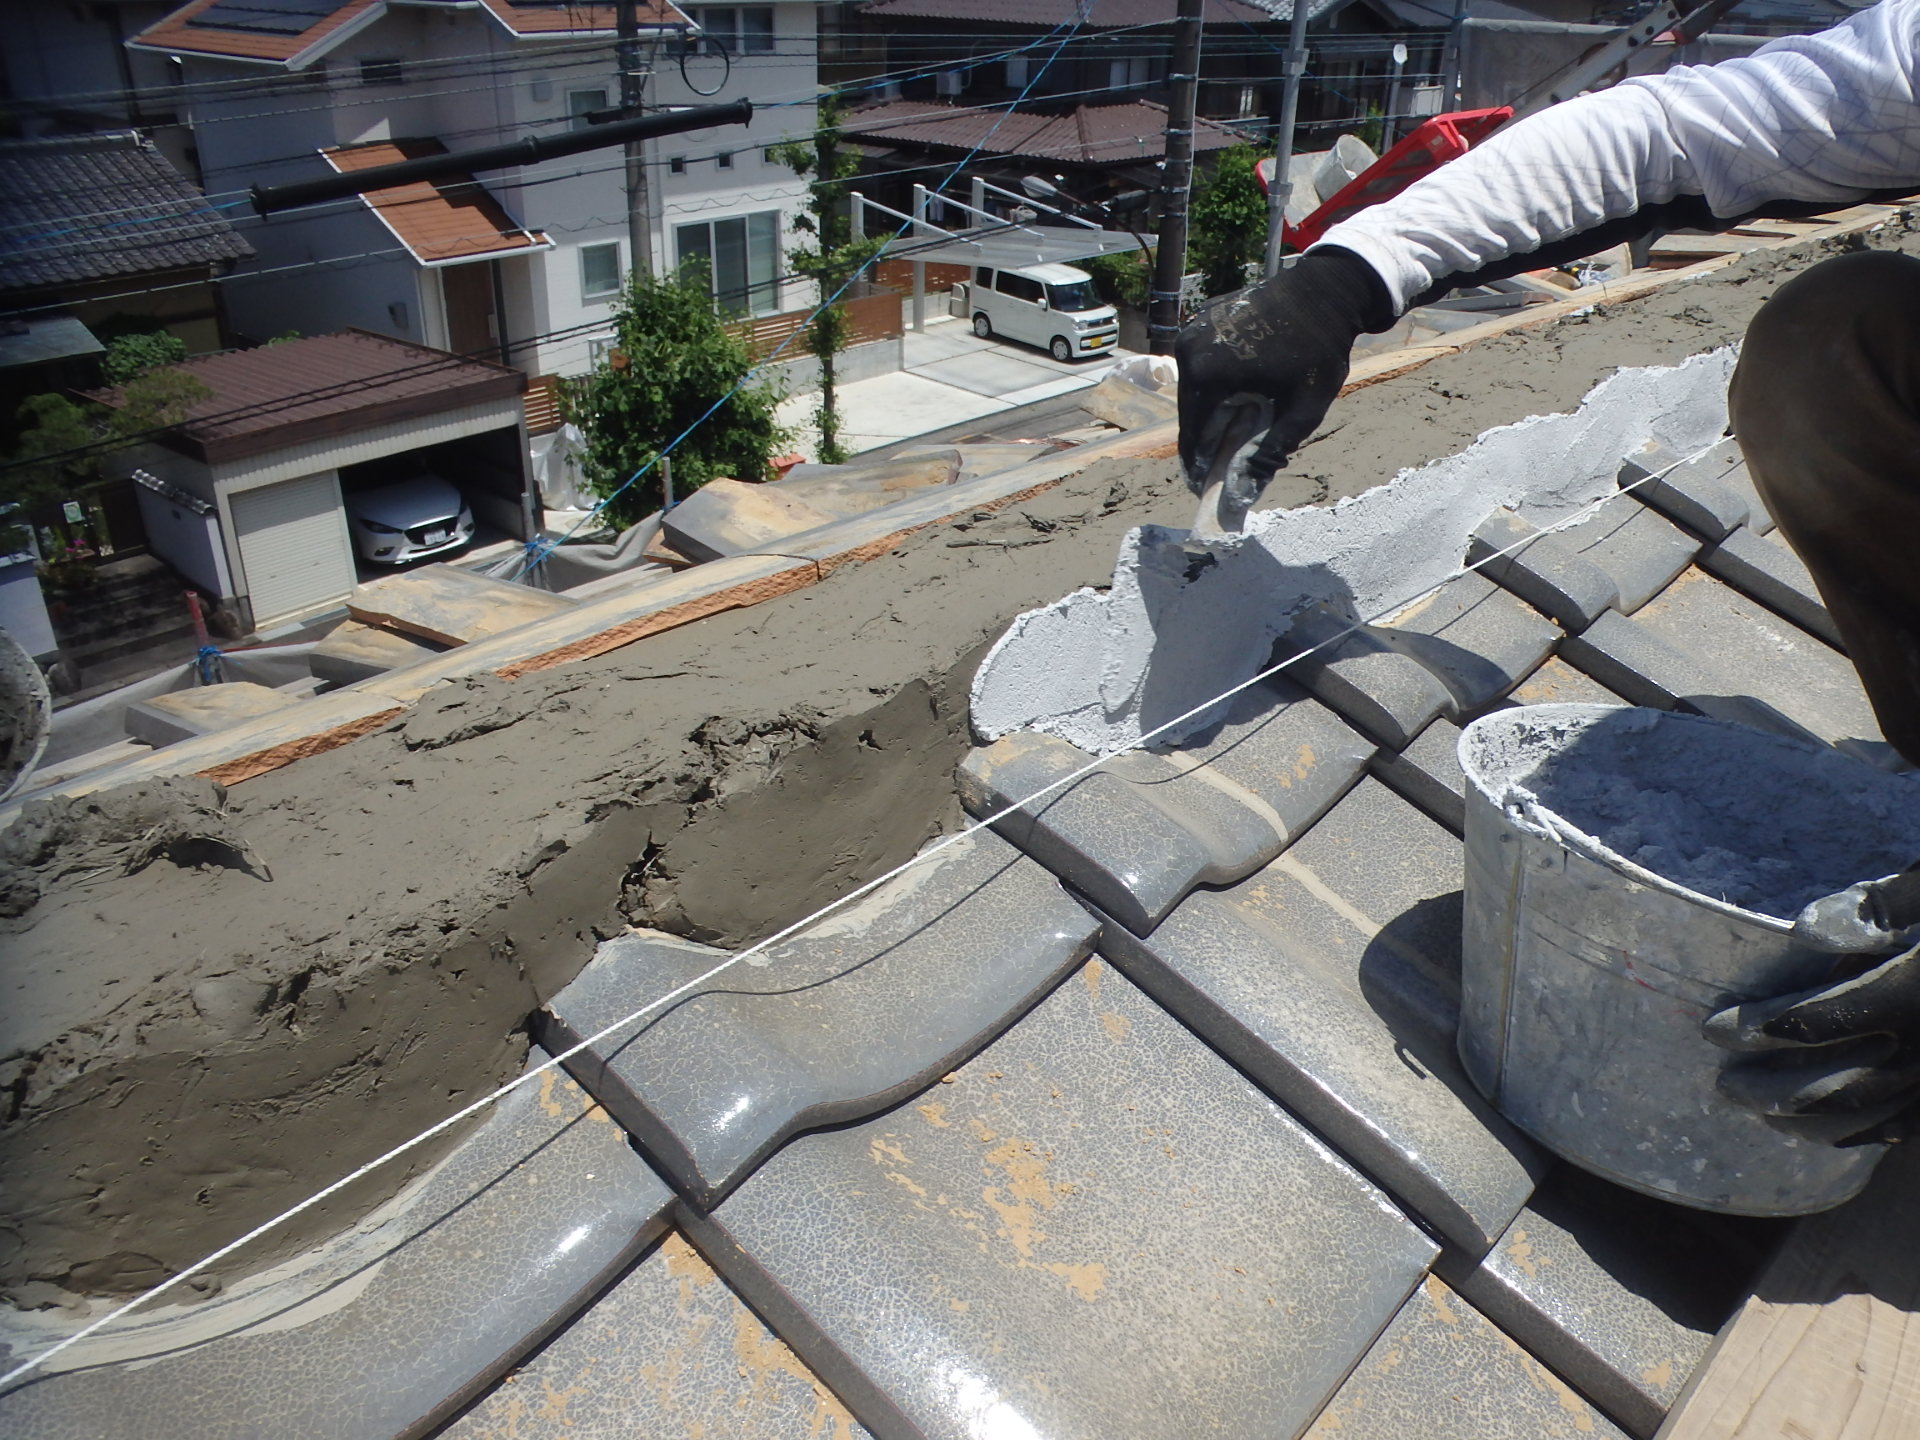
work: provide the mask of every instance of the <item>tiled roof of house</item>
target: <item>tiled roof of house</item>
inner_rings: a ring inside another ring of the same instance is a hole
[[[439,1431],[460,1440],[686,1434],[1023,1440],[1218,1435],[1393,1440],[1650,1440],[1757,1268],[1778,1225],[1680,1209],[1596,1180],[1551,1158],[1490,1110],[1457,1059],[1465,791],[1454,748],[1463,723],[1519,702],[1623,702],[1720,715],[1894,764],[1807,574],[1778,538],[1730,441],[1547,536],[1504,509],[1480,519],[1465,559],[1507,554],[1238,697],[1224,717],[1175,748],[1129,754],[718,978],[700,980],[725,954],[657,931],[616,935],[535,1020],[536,1060],[687,984],[691,993],[575,1059],[510,1097],[383,1220],[322,1247],[280,1294],[259,1278],[14,1391],[0,1405],[11,1435],[87,1434],[139,1413],[148,1434],[373,1437]],[[957,777],[964,806],[980,816],[1091,759],[1060,738],[1021,729],[971,753]],[[1414,515],[1381,544],[1432,549],[1431,525]],[[1324,617],[1304,611],[1282,645],[1319,640]]]
[[[1027,156],[1062,163],[1097,165],[1157,159],[1163,155],[1167,108],[1151,101],[1137,100],[1120,104],[1078,107],[1064,116],[963,108],[923,102],[895,101],[864,108],[849,115],[844,131],[857,141],[928,146],[987,154]],[[1223,150],[1246,139],[1230,127],[1203,118],[1196,121],[1194,142],[1197,151]]]
[[[1076,0],[874,0],[862,7],[865,14],[882,19],[927,19],[1053,27],[1073,22],[1079,8]],[[1174,23],[1176,0],[1097,0],[1081,22],[1083,28],[1097,30]],[[1291,19],[1291,0],[1205,0],[1202,18],[1205,25],[1264,24]],[[1312,0],[1309,15],[1317,17],[1345,0]]]
[[[362,199],[421,263],[480,258],[542,248],[550,244],[544,235],[518,226],[497,199],[471,176],[432,182],[420,181],[362,194]],[[446,147],[437,139],[419,138],[337,147],[322,152],[335,171],[350,172],[446,153]]]
[[[131,131],[0,143],[0,208],[7,220],[0,238],[0,293],[73,286],[122,277],[140,277],[191,267],[221,266],[255,253],[227,219],[149,143]]]
[[[306,64],[388,12],[391,0],[192,0],[128,42],[141,48],[298,65]],[[568,0],[482,0],[485,10],[514,36],[551,38],[572,34],[612,33],[617,28],[617,7],[611,4],[572,3]],[[687,25],[687,16],[666,0],[641,0],[638,9],[641,27]],[[440,0],[410,0],[415,9]],[[464,0],[445,0],[451,6]]]
[[[178,434],[208,461],[230,460],[282,448],[323,436],[429,415],[523,393],[527,381],[522,371],[350,328],[340,332],[194,358],[170,368],[198,379],[211,391],[175,428]],[[117,392],[105,391],[94,397],[113,404]]]

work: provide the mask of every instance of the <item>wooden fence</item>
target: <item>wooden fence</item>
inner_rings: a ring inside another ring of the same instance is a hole
[[[926,272],[925,285],[928,294],[947,289],[956,284],[972,279],[972,266],[929,261],[925,266]],[[874,268],[874,277],[881,284],[909,294],[912,288],[912,261],[899,259],[885,259]]]
[[[870,293],[841,301],[837,308],[848,317],[847,346],[900,337],[903,331],[900,293],[886,289],[866,286]],[[803,328],[814,312],[811,308],[739,321],[728,328],[746,342],[751,358],[757,363],[765,359]],[[781,351],[780,359],[793,359],[808,354],[804,335]]]
[[[523,399],[527,432],[529,436],[538,436],[550,433],[560,428],[562,421],[558,389],[559,379],[554,376],[537,376],[531,378]]]

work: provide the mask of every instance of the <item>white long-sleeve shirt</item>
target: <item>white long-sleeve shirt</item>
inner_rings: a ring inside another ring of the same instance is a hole
[[[1775,40],[1745,57],[1628,80],[1603,92],[1566,101],[1507,129],[1388,200],[1330,228],[1319,244],[1357,252],[1381,274],[1400,309],[1443,277],[1469,272],[1680,196],[1701,195],[1716,216],[1739,216],[1771,201],[1847,202],[1878,190],[1920,184],[1920,0],[1885,0],[1824,32]]]

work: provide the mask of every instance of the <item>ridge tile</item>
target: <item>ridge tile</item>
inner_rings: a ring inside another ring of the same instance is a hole
[[[1498,509],[1485,519],[1470,538],[1467,560],[1487,579],[1500,585],[1574,634],[1619,602],[1619,585],[1605,570],[1556,535],[1542,532],[1512,510]]]

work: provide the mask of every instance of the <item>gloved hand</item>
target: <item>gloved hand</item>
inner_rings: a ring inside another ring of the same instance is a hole
[[[1351,347],[1361,332],[1386,329],[1397,316],[1386,286],[1370,264],[1351,252],[1330,248],[1302,255],[1293,266],[1208,306],[1183,329],[1174,346],[1179,368],[1180,456],[1191,487],[1201,491],[1215,465],[1231,457],[1220,452],[1238,414],[1255,401],[1271,406],[1271,421],[1248,466],[1250,477],[1261,486],[1321,421],[1347,377]]]
[[[1731,1007],[1708,1018],[1703,1028],[1708,1040],[1753,1059],[1728,1063],[1717,1086],[1730,1099],[1763,1115],[1774,1127],[1806,1139],[1841,1145],[1905,1139],[1920,1097],[1920,943],[1920,866],[1901,874],[1857,885],[1812,903],[1795,921],[1795,937],[1806,945],[1841,955],[1901,952],[1831,985]]]

